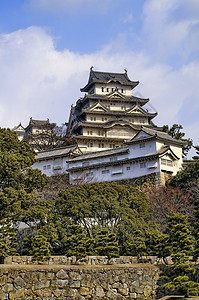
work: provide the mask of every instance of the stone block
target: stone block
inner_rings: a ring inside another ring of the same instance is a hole
[[[68,287],[64,289],[62,295],[66,297],[66,296],[69,297],[76,297],[78,293],[76,289],[73,289]]]
[[[130,299],[136,299],[137,298],[137,294],[135,293],[130,293],[129,296]]]
[[[7,294],[9,293],[1,293],[0,296],[0,300],[5,300],[3,299],[7,300],[9,295]]]
[[[123,288],[123,284],[120,282],[116,282],[112,284],[112,288],[114,289]]]
[[[35,285],[36,288],[39,289],[49,288],[50,286],[50,281],[48,280],[43,280],[41,281],[36,284]]]
[[[23,288],[26,286],[26,282],[25,282],[23,278],[22,280],[22,278],[18,276],[18,278],[17,276],[14,280],[14,285],[15,287],[19,287]]]
[[[66,271],[62,269],[60,270],[56,273],[56,277],[60,279],[64,279],[68,278],[68,275]]]
[[[124,296],[127,296],[129,292],[129,289],[127,288],[118,288],[118,293]]]
[[[5,285],[7,283],[8,277],[5,275],[4,275],[0,277],[0,286]]]
[[[79,274],[78,269],[75,273],[75,271],[69,273],[69,278],[71,278],[73,280],[81,280],[82,278],[83,277]]]
[[[46,280],[47,279],[53,280],[55,277],[55,273],[51,272],[47,272],[46,276]]]
[[[96,287],[96,297],[97,297],[101,298],[105,296],[105,295],[104,291],[102,287]]]
[[[83,296],[87,296],[89,293],[89,288],[84,287],[80,287],[79,292],[79,294]]]
[[[4,293],[8,293],[14,290],[13,284],[9,283],[5,284],[2,288],[2,290]]]
[[[7,256],[9,257],[5,257],[4,260],[4,264],[12,264],[12,256]]]
[[[55,280],[51,282],[51,286],[53,287],[64,288],[62,287],[67,287],[68,285],[68,280],[67,279],[65,280],[59,279],[55,279]]]
[[[151,296],[152,292],[152,288],[150,286],[146,286],[144,289],[144,295],[147,299],[148,298]]]
[[[38,281],[45,280],[46,279],[46,275],[45,272],[39,272],[38,277]]]
[[[79,288],[80,286],[80,281],[78,280],[76,281],[70,281],[70,287],[75,288]]]

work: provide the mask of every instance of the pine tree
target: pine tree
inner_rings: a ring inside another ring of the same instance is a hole
[[[89,255],[93,254],[91,250],[95,240],[87,238],[84,228],[79,225],[73,224],[74,225],[69,225],[67,229],[68,229],[68,233],[66,239],[64,240],[65,252],[66,256],[76,256],[77,261],[78,260]]]
[[[31,238],[32,242],[32,249],[30,252],[32,256],[32,261],[42,262],[47,261],[51,258],[49,247],[50,243],[48,241],[47,243],[47,238],[42,235],[36,235]]]
[[[98,255],[107,256],[108,258],[109,259],[113,257],[119,257],[119,250],[118,243],[116,240],[116,235],[107,228],[103,228],[97,233],[96,240],[95,251],[96,251]]]
[[[167,221],[168,227],[167,232],[169,236],[168,243],[170,247],[170,251],[173,263],[173,265],[168,266],[167,272],[166,272],[160,277],[167,282],[161,287],[168,290],[173,291],[186,296],[191,295],[199,295],[199,283],[190,280],[190,276],[192,276],[195,272],[195,270],[192,263],[189,263],[189,256],[193,254],[194,237],[193,239],[190,225],[189,225],[187,216],[179,213],[173,213],[167,217]]]
[[[196,150],[196,155],[192,157],[194,160],[199,160],[199,146],[194,146],[194,147]]]
[[[15,229],[13,225],[14,225],[8,217],[7,219],[1,220],[0,223],[0,263],[3,263],[4,258],[11,255],[16,255],[16,233]]]
[[[131,241],[128,246],[127,249],[127,255],[137,256],[138,262],[141,258],[142,261],[142,256],[145,255],[146,255],[146,251],[145,236],[143,236],[143,233],[139,230],[138,230],[134,232],[134,236],[132,237]]]

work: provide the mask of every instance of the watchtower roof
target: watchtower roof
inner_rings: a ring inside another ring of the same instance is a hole
[[[126,68],[124,73],[113,73],[107,72],[93,71],[93,68],[91,68],[88,82],[86,86],[80,89],[82,93],[83,92],[88,92],[89,89],[96,83],[102,83],[106,84],[109,82],[118,82],[123,85],[129,86],[133,89],[135,87],[139,84],[139,81],[131,81],[128,76]]]

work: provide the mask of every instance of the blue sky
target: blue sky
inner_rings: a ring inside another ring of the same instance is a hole
[[[0,0],[0,7],[0,127],[12,127],[21,122],[26,127],[30,117],[37,119],[48,119],[59,124],[67,122],[70,107],[81,95],[80,90],[87,82],[90,67],[94,66],[94,70],[121,72],[126,68],[131,79],[141,81],[132,94],[150,98],[150,103],[158,113],[158,117],[153,121],[158,125],[179,123],[183,125],[186,136],[192,138],[195,144],[199,145],[199,41],[199,0],[70,0]]]

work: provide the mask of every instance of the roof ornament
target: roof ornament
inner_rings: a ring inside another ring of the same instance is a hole
[[[124,70],[127,75],[127,69],[124,69]]]
[[[92,65],[90,68],[90,71],[92,71],[94,67]]]

